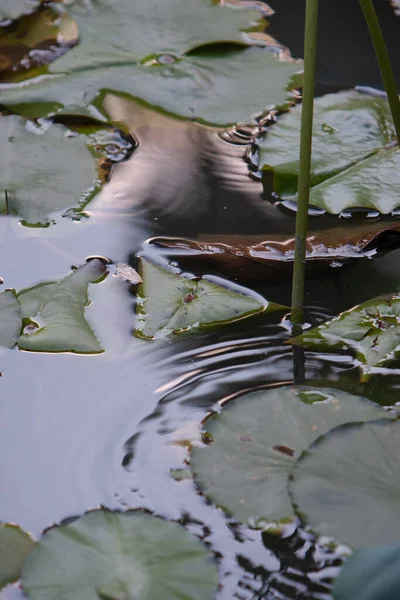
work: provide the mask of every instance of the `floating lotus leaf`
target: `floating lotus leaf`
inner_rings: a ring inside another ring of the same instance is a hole
[[[335,538],[339,542],[352,546],[391,544],[400,539],[400,462],[398,458],[400,454],[400,421],[381,420],[374,423],[355,424],[337,428],[321,438],[304,453],[295,466],[289,488],[293,501],[304,520],[319,533]]]
[[[46,531],[25,562],[22,574],[22,587],[31,600],[96,600],[100,598],[107,600],[184,600],[213,600],[218,584],[217,571],[212,554],[198,539],[193,537],[181,526],[142,512],[115,513],[103,511],[94,511],[67,525],[53,528]]]
[[[143,4],[124,0],[103,0],[96,2],[77,0],[67,6],[69,14],[76,20],[79,30],[79,45],[48,66],[48,74],[25,82],[23,87],[12,81],[2,91],[2,102],[22,113],[37,117],[60,112],[88,113],[87,107],[93,103],[100,90],[105,89],[127,93],[152,105],[182,117],[219,124],[248,120],[268,107],[286,102],[288,90],[294,86],[293,76],[301,70],[301,64],[288,58],[285,52],[277,52],[277,43],[273,41],[273,51],[260,47],[247,48],[252,44],[271,45],[269,38],[260,33],[254,39],[248,34],[267,25],[260,15],[271,12],[262,3],[255,4],[260,10],[246,10],[237,2],[234,9],[209,0],[152,0]],[[33,107],[21,107],[22,103],[34,103]],[[204,49],[211,44],[216,45],[211,49]],[[114,42],[118,31],[118,45]]]
[[[400,587],[400,541],[392,545],[381,547],[360,549],[355,552],[344,566],[334,585],[333,593],[335,600],[383,600],[398,600]]]
[[[152,339],[159,334],[178,333],[195,328],[216,326],[239,320],[262,312],[282,309],[283,307],[266,301],[263,297],[247,289],[223,280],[217,280],[221,285],[207,279],[191,279],[157,265],[144,258],[140,259],[139,271],[142,281],[138,288],[138,300],[136,330],[138,336],[148,339]],[[227,287],[223,287],[224,282]]]
[[[310,203],[336,215],[347,208],[359,207],[378,210],[382,213],[389,213],[400,205],[398,194],[400,183],[400,151],[396,142],[396,134],[387,99],[368,96],[355,91],[347,91],[316,98],[314,116]],[[276,125],[270,127],[264,139],[259,146],[261,167],[273,173],[273,188],[281,199],[297,201],[297,186],[298,182],[301,105],[297,105],[290,113],[282,115]]]
[[[83,135],[68,137],[69,130],[61,125],[28,121],[18,116],[0,117],[0,138],[2,149],[0,160],[2,175],[0,193],[0,213],[5,214],[19,215],[27,225],[44,225],[49,224],[48,215],[52,212],[69,207],[78,207],[88,202],[94,194],[99,183],[96,170],[96,164],[87,147],[89,139]]]
[[[343,423],[378,419],[388,414],[381,408],[364,398],[333,389],[312,387],[280,387],[275,389],[248,393],[228,403],[220,414],[214,414],[206,420],[204,428],[207,445],[203,447],[194,446],[191,451],[191,466],[195,481],[207,498],[230,513],[239,521],[262,527],[267,523],[289,521],[295,517],[287,490],[289,477],[300,454],[322,434]]]
[[[308,331],[291,341],[295,344],[314,350],[322,351],[333,348],[350,348],[355,352],[355,356],[360,362],[361,380],[366,381],[374,371],[374,367],[382,367],[400,355],[400,294],[397,293],[389,296],[368,301],[347,311],[315,328]]]
[[[22,313],[20,304],[13,290],[6,290],[0,294],[0,347],[12,348],[16,343],[19,337],[22,324]]]
[[[33,541],[28,534],[23,531],[18,527],[13,525],[0,523],[0,589],[6,585],[19,579],[21,570],[25,557],[34,545]]]
[[[104,351],[85,318],[84,313],[85,308],[88,304],[88,284],[98,281],[105,274],[105,266],[97,259],[89,262],[58,283],[52,282],[40,285],[21,291],[18,295],[24,317],[29,316],[33,322],[32,333],[25,333],[18,340],[19,347],[24,350],[54,352],[97,353]]]

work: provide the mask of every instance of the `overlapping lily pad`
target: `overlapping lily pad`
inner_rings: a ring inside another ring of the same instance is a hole
[[[0,523],[0,589],[6,585],[19,579],[21,570],[25,557],[34,545],[33,541],[28,534],[23,531],[18,527],[13,525]]]
[[[22,324],[22,312],[20,304],[13,290],[6,290],[0,294],[0,347],[12,348],[16,343],[20,336],[20,332]]]
[[[100,90],[105,88],[127,93],[171,113],[184,117],[217,124],[233,123],[249,119],[266,108],[286,102],[288,91],[295,83],[291,78],[302,69],[300,64],[280,55],[274,44],[274,52],[258,46],[269,44],[268,38],[259,33],[256,40],[247,33],[264,27],[259,10],[240,9],[240,3],[236,4],[234,9],[209,0],[152,0],[142,5],[126,0],[105,0],[95,3],[76,0],[66,8],[79,25],[79,45],[48,66],[48,75],[34,78],[21,88],[11,82],[2,92],[2,102],[18,111],[37,117],[63,111],[68,112],[87,113],[87,107],[93,103]],[[22,107],[22,103],[34,103],[34,106]],[[214,43],[212,52],[205,48]],[[118,30],[118,45],[114,42]]]
[[[322,351],[334,348],[351,348],[359,361],[361,372],[361,380],[366,381],[374,372],[374,368],[384,366],[400,356],[400,292],[392,295],[368,301],[349,310],[292,340],[292,343],[314,350]]]
[[[353,554],[345,565],[334,585],[333,593],[335,600],[385,600],[398,600],[400,587],[400,541],[389,546],[365,548],[358,550]]]
[[[133,511],[122,514],[103,511],[92,511],[72,523],[46,531],[25,562],[22,574],[22,585],[31,600],[91,600],[99,598],[106,600],[138,599],[143,600],[213,600],[218,584],[217,571],[211,552],[197,539],[193,537],[181,526],[139,511]]]
[[[70,131],[63,126],[46,122],[27,121],[19,116],[13,115],[0,118],[0,140],[2,148],[0,163],[2,174],[0,192],[0,213],[20,216],[26,224],[43,226],[49,223],[48,215],[55,211],[69,207],[79,207],[88,202],[100,185],[96,170],[96,164],[87,147],[89,139],[83,135],[69,137]]]
[[[368,96],[355,91],[348,91],[316,98],[314,117],[310,204],[335,214],[354,207],[375,209],[383,213],[389,213],[399,206],[398,190],[400,185],[400,151],[396,142],[396,135],[387,99]],[[300,133],[301,105],[297,105],[293,110],[279,118],[278,123],[269,129],[265,138],[259,145],[261,166],[266,171],[272,171],[274,190],[281,199],[296,201],[299,163],[298,164]]]
[[[98,353],[104,351],[85,318],[84,313],[85,308],[88,304],[88,284],[98,281],[105,274],[105,265],[96,259],[91,261],[62,280],[58,283],[52,282],[21,291],[18,295],[24,317],[29,316],[32,323],[30,333],[24,333],[18,341],[18,345],[21,349],[35,351],[89,353]]]
[[[283,307],[266,301],[263,297],[247,289],[223,280],[218,280],[221,284],[206,279],[196,278],[191,279],[178,273],[157,265],[145,258],[140,258],[139,271],[142,281],[138,288],[138,296],[136,330],[136,335],[146,339],[153,339],[158,336],[173,333],[181,333],[192,329],[217,326],[242,319],[262,312],[282,309]]]
[[[242,396],[228,403],[220,414],[213,415],[205,421],[205,434],[207,445],[203,447],[193,447],[191,451],[191,466],[196,484],[210,500],[230,513],[238,520],[261,528],[269,523],[276,523],[293,520],[294,515],[287,489],[289,477],[300,454],[322,434],[343,423],[379,419],[387,414],[384,410],[364,398],[329,388],[297,387],[281,387],[275,389],[253,392]]]
[[[338,541],[351,546],[357,546],[395,543],[400,537],[400,462],[398,458],[400,454],[400,420],[391,421],[385,420],[372,423],[356,424],[337,428],[321,438],[305,452],[294,468],[290,491],[299,512],[308,524],[321,534],[333,537]]]

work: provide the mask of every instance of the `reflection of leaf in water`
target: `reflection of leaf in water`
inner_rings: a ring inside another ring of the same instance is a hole
[[[144,282],[138,286],[138,296],[136,334],[140,337],[152,339],[158,334],[173,333],[178,333],[195,328],[210,327],[236,321],[262,312],[282,309],[283,307],[268,302],[262,297],[249,290],[222,280],[221,284],[225,283],[227,287],[206,279],[190,279],[153,263],[144,258],[140,258],[139,272]]]
[[[335,214],[352,207],[375,208],[382,213],[389,213],[400,205],[398,191],[400,184],[400,152],[398,146],[394,146],[396,135],[387,99],[372,97],[353,91],[323,96],[315,100],[310,204],[324,209]],[[265,171],[272,171],[274,189],[281,199],[296,200],[298,173],[299,138],[301,111],[301,106],[296,106],[291,112],[282,116],[276,125],[269,129],[264,139],[259,144],[261,165]]]
[[[346,563],[334,585],[333,593],[335,600],[349,600],[349,598],[364,600],[398,600],[400,587],[400,541],[389,546],[365,548],[357,550]]]
[[[22,88],[14,87],[2,91],[2,102],[7,105],[32,102],[36,105],[25,109],[30,111],[29,116],[43,116],[59,111],[83,113],[103,87],[124,92],[179,116],[222,124],[246,120],[268,107],[284,103],[294,74],[301,71],[301,65],[274,51],[259,47],[247,48],[249,44],[270,44],[259,32],[255,39],[243,32],[264,27],[266,22],[254,26],[254,21],[260,21],[260,10],[234,10],[206,0],[152,0],[145,3],[133,3],[129,0],[110,1],[104,0],[93,5],[82,0],[77,0],[67,8],[79,27],[79,44],[48,67],[49,75],[30,82]],[[215,44],[211,51],[204,48],[209,44]],[[114,38],[118,31],[118,44]]]
[[[295,466],[290,487],[290,491],[299,512],[306,522],[321,534],[333,537],[339,542],[352,546],[360,546],[376,544],[389,544],[398,540],[400,535],[400,462],[398,458],[400,454],[400,421],[381,420],[373,423],[355,424],[339,427],[324,435],[304,453]]]
[[[50,62],[60,56],[76,43],[78,38],[77,26],[73,19],[66,13],[61,14],[50,8],[45,8],[37,12],[25,16],[17,21],[0,28],[0,81],[7,81],[11,78],[15,78],[18,72],[24,78],[28,70]]]
[[[61,125],[53,124],[49,121],[33,122],[13,115],[0,118],[0,139],[2,148],[0,163],[2,171],[0,205],[0,213],[21,216],[25,223],[31,225],[45,225],[49,223],[48,216],[52,212],[72,206],[84,206],[98,190],[99,181],[96,169],[96,164],[87,147],[91,141],[87,136],[71,134],[69,130]]]
[[[292,520],[294,515],[287,489],[288,479],[300,454],[322,434],[344,423],[372,420],[384,417],[387,413],[374,403],[359,396],[355,396],[339,390],[315,387],[282,387],[274,389],[248,393],[226,404],[220,414],[214,414],[205,421],[204,430],[212,442],[203,447],[194,446],[191,451],[191,466],[195,481],[207,498],[226,510],[239,520],[262,528],[268,523]]]
[[[19,303],[14,291],[9,290],[0,293],[0,347],[12,348],[16,343],[19,337],[22,324],[22,315],[20,303]]]
[[[25,318],[29,317],[39,323],[39,329],[30,334],[24,333],[18,341],[18,346],[24,350],[52,352],[99,353],[104,351],[84,317],[84,311],[88,303],[88,284],[97,282],[105,273],[105,265],[96,259],[89,262],[58,283],[52,282],[39,285],[19,292],[18,297]]]
[[[0,523],[0,589],[6,585],[19,579],[21,570],[25,557],[34,545],[33,541],[28,534],[16,526],[8,524]]]
[[[130,511],[123,514],[97,510],[89,513],[69,524],[47,530],[32,551],[25,562],[22,574],[22,587],[31,600],[87,600],[97,598],[108,600],[135,598],[145,600],[212,600],[215,596],[218,580],[217,570],[211,552],[196,538],[192,536],[180,525],[140,511]]]
[[[345,312],[321,325],[304,333],[290,342],[320,352],[332,348],[351,348],[355,353],[356,358],[360,361],[361,381],[367,381],[374,372],[374,367],[382,367],[400,355],[400,295],[397,293],[387,297],[370,300]]]

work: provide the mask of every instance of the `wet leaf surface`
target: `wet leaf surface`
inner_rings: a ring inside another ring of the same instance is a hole
[[[19,579],[21,570],[25,557],[34,545],[33,541],[28,534],[16,526],[8,524],[0,523],[0,589],[6,585]]]
[[[298,511],[308,524],[320,533],[334,538],[339,542],[352,546],[361,546],[377,544],[392,544],[400,538],[400,463],[397,459],[400,452],[400,420],[348,425],[337,428],[321,438],[303,454],[295,466],[290,487],[290,492]]]
[[[327,95],[316,99],[315,103],[310,204],[336,214],[353,207],[375,209],[384,214],[390,213],[399,206],[398,189],[400,182],[400,150],[395,144],[396,136],[387,99],[368,96],[355,91],[348,91]],[[281,199],[296,201],[301,106],[297,105],[291,112],[280,117],[277,124],[269,128],[265,138],[259,143],[260,163],[264,171],[272,173],[274,190]]]
[[[400,541],[392,545],[375,548],[366,548],[358,550],[353,554],[345,565],[334,585],[333,593],[335,600],[347,600],[351,598],[355,600],[398,600],[400,585]]]
[[[69,130],[61,125],[53,124],[49,121],[38,122],[28,121],[15,115],[0,118],[0,139],[2,147],[0,163],[3,174],[1,183],[0,212],[4,214],[19,215],[26,224],[43,226],[49,223],[48,215],[55,211],[69,207],[78,207],[87,203],[94,194],[99,183],[96,168],[96,164],[87,147],[90,140],[85,136],[70,135]]]
[[[219,124],[250,120],[253,115],[269,107],[286,102],[289,88],[300,83],[292,80],[293,76],[301,71],[301,64],[290,60],[283,50],[281,59],[274,43],[274,51],[259,47],[247,48],[252,44],[271,45],[270,39],[259,32],[255,39],[244,32],[262,29],[266,22],[261,21],[261,10],[239,10],[208,1],[154,0],[142,6],[134,5],[128,0],[120,0],[116,3],[105,0],[96,4],[77,0],[68,7],[69,14],[77,21],[80,41],[76,47],[48,67],[48,75],[32,79],[26,87],[10,86],[2,91],[2,102],[7,105],[36,104],[30,107],[15,106],[16,110],[37,117],[62,111],[88,114],[86,108],[93,102],[102,88],[112,89],[138,97],[152,105],[179,116]],[[115,43],[115,31],[118,31],[118,44]]]
[[[136,334],[140,337],[152,339],[158,335],[184,332],[192,329],[217,326],[236,321],[266,311],[278,310],[283,308],[276,304],[270,303],[261,296],[249,290],[226,281],[210,277],[209,279],[189,278],[178,273],[157,265],[142,257],[139,266],[139,273],[143,281],[138,287],[138,300],[136,330]]]
[[[214,598],[218,582],[216,566],[211,553],[197,538],[193,537],[181,526],[142,512],[113,513],[102,511],[93,511],[69,524],[46,531],[25,562],[22,577],[22,585],[31,600],[93,600],[99,598],[106,600],[119,600],[139,598],[143,600],[180,600],[184,598],[190,600],[210,600]]]
[[[292,340],[292,343],[314,350],[322,351],[332,348],[349,348],[353,350],[356,357],[360,362],[361,380],[366,381],[374,371],[374,367],[381,367],[394,360],[400,354],[400,295],[396,293],[387,297],[370,300],[343,313],[338,316]]]
[[[207,498],[230,513],[239,521],[261,527],[269,523],[293,520],[294,516],[291,502],[287,491],[288,479],[300,454],[322,434],[343,423],[379,419],[387,414],[380,407],[360,396],[354,396],[342,391],[326,388],[300,387],[282,387],[265,391],[248,393],[228,403],[220,414],[213,415],[206,420],[204,430],[209,443],[204,447],[193,447],[191,451],[191,466],[195,481]]]
[[[19,337],[22,324],[22,313],[20,304],[13,290],[6,290],[0,294],[0,347],[12,348],[16,343]]]
[[[19,347],[24,350],[50,352],[96,353],[104,351],[85,318],[84,311],[89,302],[88,297],[88,284],[97,282],[105,274],[105,265],[98,260],[92,260],[58,283],[53,282],[39,285],[29,289],[21,291],[18,296],[25,317],[29,316],[33,323],[37,322],[37,328],[33,325],[32,333],[23,333],[18,342]]]

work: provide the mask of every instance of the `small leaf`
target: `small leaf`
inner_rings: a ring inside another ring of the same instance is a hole
[[[368,96],[355,91],[347,91],[321,97],[315,100],[311,178],[310,204],[336,214],[353,207],[371,208],[387,214],[399,206],[398,190],[400,183],[400,151],[396,143],[396,134],[387,99]],[[293,110],[279,118],[278,123],[269,128],[264,140],[260,142],[260,159],[263,170],[273,172],[273,188],[281,199],[297,201],[299,141],[301,106],[297,105]]]
[[[20,578],[20,573],[26,556],[35,544],[30,536],[18,527],[10,524],[0,523],[0,589],[6,585],[12,583]]]
[[[343,423],[378,419],[388,415],[383,409],[364,398],[329,388],[297,387],[293,386],[248,393],[228,403],[220,414],[213,415],[205,421],[205,433],[212,442],[203,447],[193,447],[191,451],[191,466],[195,481],[207,498],[233,515],[239,521],[260,527],[267,523],[289,521],[295,517],[287,490],[288,479],[300,454],[322,434]]]
[[[267,310],[276,310],[282,308],[277,305],[271,304],[259,295],[245,288],[226,282],[229,287],[223,287],[206,279],[190,279],[159,266],[141,257],[139,268],[143,283],[139,285],[138,294],[136,333],[139,337],[151,339],[162,333],[179,333],[194,328],[215,326],[239,320]]]
[[[335,538],[338,542],[353,546],[394,543],[400,536],[400,462],[398,458],[400,454],[400,421],[381,420],[373,423],[355,424],[336,428],[318,440],[301,456],[294,469],[290,489],[292,497],[303,519],[320,534]]]
[[[355,353],[356,357],[360,362],[361,380],[366,381],[374,372],[374,368],[382,366],[399,356],[400,350],[400,294],[397,293],[388,297],[371,300],[342,313],[338,316],[315,328],[308,331],[290,342],[314,350],[322,351],[331,348],[351,348]]]
[[[84,317],[84,310],[88,303],[88,284],[98,281],[104,274],[106,270],[104,264],[97,259],[89,262],[58,283],[53,282],[39,285],[22,291],[18,294],[24,316],[38,321],[39,329],[33,333],[22,335],[17,342],[21,349],[34,351],[57,352],[98,353],[103,351],[97,339]]]
[[[400,541],[392,545],[381,547],[360,549],[355,552],[344,566],[334,585],[333,592],[335,600],[398,600],[400,587]]]
[[[98,510],[91,512],[67,525],[53,528],[46,531],[25,562],[22,574],[22,587],[31,600],[94,600],[98,598],[109,600],[211,600],[215,597],[218,581],[216,568],[212,555],[200,541],[192,536],[181,526],[139,511],[132,511],[121,514]]]
[[[21,306],[13,290],[6,290],[0,294],[0,347],[12,348],[16,343],[20,335],[20,331],[22,326],[22,313]]]

